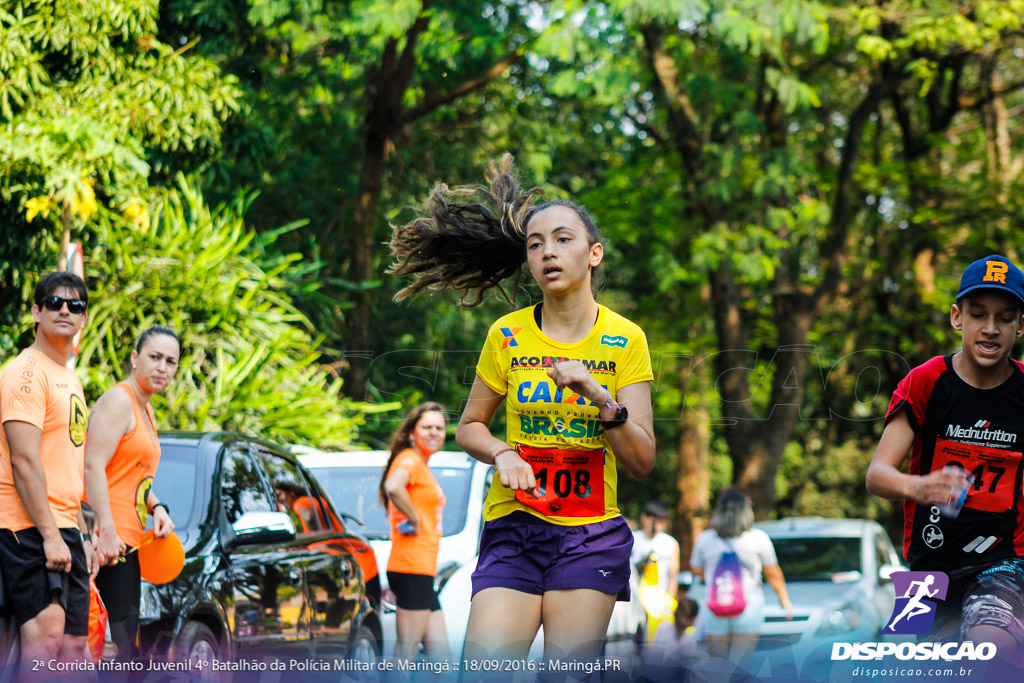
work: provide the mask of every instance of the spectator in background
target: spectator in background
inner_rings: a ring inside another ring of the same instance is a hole
[[[703,654],[697,641],[694,625],[700,609],[696,601],[684,597],[678,603],[674,617],[674,624],[665,624],[659,629],[653,641],[644,651],[644,671],[645,679],[652,682],[659,681],[670,681],[675,682],[685,680],[685,675],[692,667],[697,658]]]
[[[318,531],[327,526],[320,524],[320,510],[314,508],[314,504],[303,487],[293,482],[282,480],[278,480],[274,482],[275,493],[279,504],[285,511],[292,511],[299,516],[302,526],[302,532],[307,533],[313,531]]]
[[[633,532],[633,548],[630,560],[634,566],[653,555],[657,564],[658,586],[675,600],[678,596],[678,577],[680,566],[680,551],[679,542],[665,531],[668,525],[669,509],[663,502],[655,500],[648,503],[641,514],[640,521],[640,529]]]
[[[397,636],[395,656],[406,659],[414,658],[422,641],[430,658],[442,658],[450,654],[444,620],[434,583],[437,571],[437,560],[442,530],[442,514],[446,501],[442,490],[427,465],[430,456],[444,446],[447,423],[441,405],[429,402],[418,406],[407,416],[393,436],[390,457],[382,475],[379,500],[387,507],[390,521],[392,548],[387,567],[388,583],[397,600],[396,622]]]
[[[787,612],[787,618],[792,618],[792,605],[788,597],[783,573],[778,564],[773,544],[766,533],[752,527],[754,516],[750,500],[746,493],[737,487],[728,487],[721,492],[710,521],[711,528],[701,533],[694,545],[690,561],[693,573],[707,584],[715,575],[716,566],[726,552],[734,552],[740,560],[743,592],[747,605],[740,615],[733,617],[720,617],[708,611],[704,617],[703,628],[710,655],[724,657],[737,664],[743,664],[756,647],[763,618],[764,600],[762,589],[762,574],[778,595],[781,605]]]
[[[20,632],[23,679],[31,679],[32,660],[80,660],[85,657],[88,628],[89,578],[96,558],[81,513],[85,441],[88,415],[82,385],[76,374],[67,368],[74,338],[87,320],[88,293],[81,277],[60,270],[44,276],[36,285],[31,313],[36,324],[35,341],[7,366],[0,378],[0,557],[14,618]]]
[[[142,332],[130,356],[131,368],[126,379],[108,390],[98,399],[89,420],[89,438],[85,456],[85,489],[88,501],[95,511],[98,527],[97,553],[102,567],[96,578],[96,585],[109,614],[109,626],[119,662],[138,655],[138,632],[141,601],[141,572],[138,553],[128,551],[138,548],[151,517],[155,538],[167,537],[174,529],[168,506],[158,500],[152,489],[161,451],[150,401],[153,395],[167,388],[176,373],[181,349],[178,337],[169,327],[153,326]]]
[[[679,601],[675,614],[673,629],[664,629],[655,640],[653,644],[684,651],[686,656],[693,656],[696,650],[695,625],[696,619],[699,613],[699,606],[695,600],[688,598],[684,598]]]
[[[274,482],[275,495],[281,510],[298,516],[302,528],[301,533],[312,533],[328,531],[345,534],[345,527],[326,501],[315,490],[308,490],[301,484],[285,479],[279,479]],[[345,552],[350,553],[362,570],[367,593],[378,606],[381,600],[381,591],[379,573],[375,559],[364,542],[346,533],[342,538],[333,538],[313,543],[308,547],[322,550],[332,554]]]

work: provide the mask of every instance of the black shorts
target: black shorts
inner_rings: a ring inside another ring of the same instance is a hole
[[[74,636],[86,636],[88,632],[89,578],[86,559],[80,533],[77,528],[60,529],[61,536],[71,552],[72,567],[70,572],[47,571],[42,537],[37,528],[31,527],[16,532],[0,528],[0,561],[15,620],[19,628],[37,616],[54,601],[55,591],[65,613],[65,633]]]
[[[424,610],[437,611],[441,609],[437,593],[434,589],[434,577],[430,576],[400,572],[387,571],[389,585],[396,597],[397,606],[402,609],[409,610]]]
[[[138,655],[138,637],[141,596],[141,576],[138,556],[138,552],[128,552],[125,556],[125,561],[101,568],[95,580],[96,587],[109,615],[110,638],[117,647],[117,659],[121,661],[130,660]]]
[[[951,581],[946,600],[940,603],[936,612],[935,622],[930,632],[935,640],[964,640],[968,631],[975,626],[982,625],[994,626],[1010,633],[1020,645],[1024,643],[1024,559],[1015,558],[1006,560],[966,578]]]
[[[117,621],[134,618],[137,623],[140,610],[141,596],[141,575],[137,551],[125,554],[125,561],[101,567],[95,580],[96,586],[111,621]]]

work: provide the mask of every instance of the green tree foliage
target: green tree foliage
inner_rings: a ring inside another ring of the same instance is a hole
[[[149,183],[200,167],[218,153],[223,120],[238,107],[235,79],[223,76],[213,63],[189,53],[191,45],[167,45],[155,39],[158,1],[125,2],[118,0],[13,0],[0,6],[0,221],[4,226],[0,236],[0,326],[18,319],[28,276],[55,265],[61,244],[72,233],[89,233],[88,222],[102,204],[140,221]]]
[[[487,1],[161,0],[131,6],[109,0],[47,3],[19,0],[0,9],[0,190],[1,315],[16,317],[27,273],[55,260],[61,228],[70,228],[105,255],[129,238],[150,249],[171,238],[144,232],[149,187],[167,184],[177,170],[201,170],[204,195],[229,204],[242,188],[255,189],[245,220],[270,242],[241,231],[245,256],[265,274],[287,261],[272,290],[290,301],[277,312],[306,339],[310,323],[327,341],[282,341],[310,370],[327,361],[342,372],[355,351],[367,355],[365,395],[379,402],[435,399],[460,412],[486,328],[509,304],[494,300],[467,312],[443,295],[399,307],[389,300],[400,284],[383,278],[388,223],[405,221],[435,182],[478,183],[486,160],[513,151],[526,184],[585,203],[609,239],[599,299],[643,325],[651,342],[657,378],[654,395],[659,450],[655,483],[621,478],[623,508],[634,511],[653,494],[673,500],[687,520],[705,515],[711,492],[734,480],[751,487],[762,515],[815,512],[883,516],[895,507],[866,496],[862,482],[891,390],[910,367],[959,343],[948,326],[948,306],[962,265],[994,251],[1019,259],[1024,131],[1013,124],[1021,107],[1022,1],[632,0]],[[226,419],[229,389],[251,406],[273,386],[244,383],[243,341],[232,340],[223,373],[214,350],[203,349],[189,385],[202,390],[174,424],[185,424],[190,411],[217,425]],[[146,273],[146,286],[176,300],[214,300],[228,285]],[[133,312],[102,352],[112,373],[148,314],[132,306],[131,291],[117,310]],[[395,426],[390,413],[362,424],[362,439],[380,444]],[[276,354],[270,342],[251,348],[257,368]],[[140,275],[143,258],[110,257]],[[535,301],[538,292],[527,286],[516,303]],[[224,241],[219,248],[233,264],[240,256]],[[191,215],[185,189],[176,201]],[[207,318],[181,320],[186,331]],[[276,227],[309,221],[279,235]]]
[[[304,253],[327,263],[325,290],[344,304],[309,310],[332,344],[347,351],[349,389],[359,398],[375,393],[367,381],[370,363],[393,347],[393,339],[414,324],[417,316],[402,315],[390,306],[391,291],[381,289],[389,221],[442,175],[449,180],[477,181],[483,160],[500,152],[486,152],[492,106],[485,93],[516,64],[533,33],[526,25],[531,6],[520,2],[497,2],[413,0],[398,3],[369,0],[348,3],[265,1],[218,3],[167,0],[163,3],[161,30],[169,41],[200,39],[199,50],[239,78],[248,94],[246,115],[238,117],[225,143],[232,152],[210,177],[210,191],[230,193],[241,184],[250,184],[262,192],[250,215],[257,226],[274,226],[305,216],[310,226],[290,237]]]
[[[986,155],[980,134],[969,148],[952,142],[952,132],[963,126],[972,131],[988,97],[1010,97],[1020,85],[1009,78],[1019,60],[1019,28],[1024,9],[1019,3],[957,2],[830,3],[801,0],[758,1],[581,3],[570,0],[554,4],[553,20],[581,41],[550,41],[547,58],[564,66],[550,81],[550,92],[579,103],[598,141],[588,143],[613,158],[580,183],[584,192],[624,225],[609,229],[641,245],[627,271],[645,283],[658,282],[656,307],[645,307],[645,287],[629,287],[654,338],[699,360],[700,373],[684,372],[689,384],[657,401],[686,401],[686,409],[669,415],[683,431],[691,410],[713,423],[707,444],[723,435],[733,462],[733,479],[750,489],[762,516],[773,511],[775,474],[790,441],[821,429],[832,444],[876,439],[887,390],[859,394],[845,378],[879,374],[888,390],[908,367],[907,359],[882,353],[913,348],[915,364],[941,344],[946,326],[919,295],[937,266],[958,270],[937,248],[951,240],[970,244],[966,208],[962,169],[980,180],[978,161]],[[1012,168],[1012,161],[990,152],[990,165]],[[817,459],[822,449],[807,449],[808,458]]]
[[[140,332],[154,324],[166,324],[180,332],[184,350],[177,376],[167,391],[153,398],[161,428],[201,430],[230,429],[274,438],[283,442],[342,448],[358,441],[356,429],[362,421],[362,407],[339,396],[341,382],[333,368],[320,364],[322,338],[294,303],[293,294],[308,296],[318,288],[314,277],[321,265],[278,250],[278,236],[297,225],[258,235],[244,224],[243,217],[249,198],[230,206],[208,207],[195,187],[179,179],[178,187],[154,205],[152,227],[142,232],[114,213],[101,209],[96,225],[98,241],[90,253],[86,275],[100,290],[93,293],[78,363],[90,401],[126,375],[128,357]]]

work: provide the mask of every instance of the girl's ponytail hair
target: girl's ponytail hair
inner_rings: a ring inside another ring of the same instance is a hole
[[[424,212],[409,223],[394,227],[390,246],[394,261],[387,271],[394,275],[414,275],[414,282],[397,293],[394,298],[400,301],[425,291],[439,291],[447,288],[462,292],[460,304],[466,307],[480,305],[487,290],[495,288],[511,303],[520,283],[521,267],[525,260],[525,224],[529,216],[533,197],[544,193],[538,186],[523,192],[514,174],[512,154],[505,153],[497,165],[491,160],[486,173],[487,186],[461,186],[452,188],[440,183],[430,193]],[[514,276],[511,297],[502,286],[503,281]]]

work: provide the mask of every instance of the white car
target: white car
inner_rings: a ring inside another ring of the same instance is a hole
[[[467,628],[471,594],[471,575],[476,566],[483,523],[483,508],[493,469],[462,452],[440,451],[431,456],[428,463],[447,500],[442,519],[443,535],[439,546],[437,585],[450,645],[454,656],[461,654]],[[388,451],[370,451],[327,453],[303,447],[293,447],[301,463],[319,480],[339,509],[360,519],[366,526],[360,531],[369,539],[377,558],[382,586],[387,586],[386,569],[391,547],[387,515],[379,500],[380,477],[389,457]],[[639,601],[635,571],[631,580],[632,598],[629,603],[616,603],[608,631],[605,654],[610,657],[631,657],[636,644],[642,641],[645,633],[646,615]],[[383,615],[384,638],[387,643],[395,643],[394,613],[392,605]],[[540,658],[542,634],[538,635],[530,654]],[[385,645],[385,653],[389,655],[394,645]]]
[[[793,619],[789,620],[774,591],[766,582],[763,586],[766,605],[757,650],[769,666],[799,665],[805,675],[809,665],[826,665],[832,642],[877,641],[892,612],[896,594],[890,578],[892,572],[906,570],[888,536],[878,523],[861,519],[835,519],[804,517],[758,522],[754,526],[766,532],[772,540],[793,606]],[[688,592],[690,597],[705,606],[705,585],[693,585]],[[698,621],[698,632],[706,608],[702,608]]]

